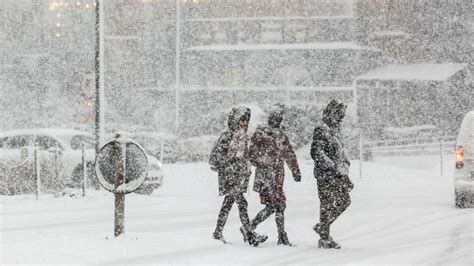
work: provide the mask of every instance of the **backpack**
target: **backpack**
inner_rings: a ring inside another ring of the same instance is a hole
[[[230,132],[224,132],[214,144],[211,150],[209,161],[210,169],[217,172],[225,166],[225,163],[223,159],[226,154],[227,154],[232,135]]]
[[[218,172],[218,156],[219,156],[217,152],[217,145],[218,139],[214,144],[211,150],[209,161],[210,169],[213,171]]]

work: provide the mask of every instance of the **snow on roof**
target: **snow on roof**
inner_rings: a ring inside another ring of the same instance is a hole
[[[197,86],[183,86],[179,88],[184,91],[220,91],[224,90],[231,91],[318,91],[322,92],[339,91],[353,91],[355,87],[349,86],[243,86]],[[151,88],[147,90],[152,91],[157,89]],[[157,91],[160,91],[159,87]]]
[[[17,55],[15,56],[26,58],[37,58],[50,56],[50,54],[46,53],[22,53],[24,54]]]
[[[350,15],[338,15],[334,16],[269,16],[247,17],[225,17],[203,18],[188,18],[183,21],[190,22],[195,22],[214,21],[218,22],[227,21],[252,21],[275,20],[284,20],[282,21],[291,20],[327,20],[350,19],[355,19],[355,17]]]
[[[445,81],[459,71],[465,68],[466,64],[445,63],[443,64],[422,64],[400,65],[388,65],[363,74],[358,77],[357,80],[414,80],[437,81]]]
[[[204,86],[190,85],[188,86],[180,86],[179,90],[197,92],[202,91],[224,91],[222,90],[231,91],[294,91],[308,91],[312,92],[315,91],[322,92],[345,91],[354,91],[355,87],[353,86]],[[164,87],[140,87],[136,90],[143,92],[163,92],[174,91],[174,88]]]
[[[17,129],[0,132],[0,136],[16,135],[25,134],[36,134],[55,135],[85,135],[92,136],[92,135],[86,132],[73,129],[65,128],[37,128],[33,129]]]
[[[256,50],[374,50],[374,49],[366,47],[361,46],[353,42],[314,42],[312,43],[295,43],[273,44],[232,44],[210,45],[193,46],[187,49],[189,51],[233,51]]]
[[[141,38],[137,36],[139,35],[108,35],[104,37],[107,40],[138,40]]]
[[[409,36],[409,34],[403,31],[398,30],[394,31],[385,30],[383,31],[376,31],[371,34],[372,37],[385,37],[389,36],[392,37],[405,37]]]

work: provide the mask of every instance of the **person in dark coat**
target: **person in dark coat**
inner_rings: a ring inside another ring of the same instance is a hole
[[[250,225],[247,209],[248,204],[243,194],[247,191],[251,169],[248,154],[248,142],[247,131],[251,113],[249,108],[243,107],[234,107],[228,115],[228,129],[224,131],[214,145],[211,153],[209,162],[211,166],[211,169],[218,172],[218,180],[219,196],[225,196],[218,218],[216,228],[212,238],[226,242],[223,236],[223,229],[225,225],[230,211],[235,201],[238,206],[240,218],[243,225],[240,230],[243,235],[244,241],[255,247],[266,240],[267,236],[261,236],[254,232]]]
[[[259,192],[261,204],[265,205],[265,208],[259,212],[251,222],[253,230],[263,221],[275,212],[276,221],[278,232],[278,244],[288,245],[291,246],[284,228],[284,213],[286,206],[286,197],[283,189],[284,179],[284,162],[288,165],[296,182],[301,181],[301,175],[296,156],[287,136],[281,127],[281,123],[284,115],[284,106],[280,105],[276,105],[270,112],[267,125],[262,125],[258,126],[251,139],[250,150],[250,161],[256,168],[254,184],[254,191]]]
[[[330,226],[347,208],[351,202],[349,192],[353,189],[353,185],[348,175],[350,162],[344,148],[342,139],[341,126],[342,121],[345,116],[347,106],[341,102],[333,99],[327,106],[323,112],[322,122],[318,123],[314,130],[310,154],[314,162],[314,177],[317,179],[318,191],[320,202],[320,222],[315,225],[313,229],[320,237],[317,247],[324,248],[340,248],[340,245],[334,241],[330,235]]]

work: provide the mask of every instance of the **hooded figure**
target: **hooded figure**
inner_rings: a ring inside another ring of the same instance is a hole
[[[250,119],[250,109],[245,107],[234,107],[229,114],[228,119],[228,129],[224,131],[214,145],[212,149],[209,161],[211,169],[218,172],[218,187],[220,196],[225,196],[219,215],[215,231],[212,237],[226,243],[222,233],[230,211],[235,201],[238,205],[240,218],[243,225],[240,229],[245,241],[254,246],[265,241],[267,237],[256,234],[250,226],[247,210],[248,204],[243,194],[247,191],[249,179],[251,171],[248,154],[248,143],[247,130]]]
[[[281,123],[284,116],[284,106],[280,105],[276,105],[270,112],[267,125],[259,125],[252,137],[250,147],[250,161],[256,168],[254,184],[254,191],[258,192],[260,196],[260,202],[267,206],[258,213],[251,223],[252,228],[256,228],[258,225],[272,214],[275,213],[278,232],[278,244],[291,245],[284,228],[284,211],[286,207],[286,197],[283,189],[284,179],[284,167],[285,161],[292,173],[294,180],[298,182],[302,179],[296,156],[290,143],[288,137],[281,128]]]
[[[310,153],[314,163],[314,176],[317,180],[320,203],[320,222],[316,224],[313,228],[321,238],[318,243],[318,247],[323,248],[340,248],[340,245],[334,241],[330,235],[330,225],[344,212],[351,202],[349,192],[353,189],[353,185],[348,176],[350,162],[344,148],[342,140],[341,125],[347,106],[341,102],[333,99],[327,106],[323,112],[322,122],[315,127]]]

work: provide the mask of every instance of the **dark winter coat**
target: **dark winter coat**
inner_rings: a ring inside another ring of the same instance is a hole
[[[314,162],[314,175],[317,180],[319,185],[321,181],[328,182],[340,182],[342,186],[352,188],[352,183],[348,177],[350,162],[344,148],[341,130],[341,121],[345,114],[346,106],[336,101],[332,101],[324,110],[322,122],[318,123],[314,130],[310,154]]]
[[[300,181],[301,175],[296,156],[287,136],[280,127],[276,128],[266,125],[260,125],[256,130],[251,139],[249,151],[251,164],[256,167],[254,186],[253,190],[260,194],[261,203],[266,205],[278,203],[287,201],[283,189],[284,179],[284,163],[286,162],[292,173],[295,181]]]
[[[209,163],[211,165],[211,169],[218,172],[218,181],[219,195],[232,195],[240,193],[244,193],[247,191],[251,170],[248,153],[248,140],[245,133],[239,132],[239,121],[243,118],[250,120],[250,109],[243,107],[235,107],[230,111],[228,118],[228,129],[223,132],[212,148]],[[236,156],[236,152],[229,148],[233,146],[241,146],[243,150],[239,156]],[[236,141],[243,142],[237,145]],[[234,138],[240,135],[242,136],[239,138]]]

